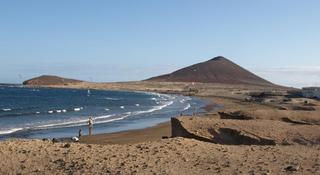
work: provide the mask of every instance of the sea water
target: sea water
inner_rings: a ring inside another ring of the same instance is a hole
[[[41,88],[29,88],[21,86],[0,86],[0,139],[15,138],[57,138],[77,136],[80,127],[84,135],[88,133],[88,119],[91,115],[94,120],[94,134],[112,132],[149,127],[162,122],[169,121],[171,117],[175,117],[181,113],[186,114],[190,114],[195,111],[202,112],[202,107],[206,105],[206,101],[194,98],[178,95],[171,95],[154,93],[118,91],[67,89]]]

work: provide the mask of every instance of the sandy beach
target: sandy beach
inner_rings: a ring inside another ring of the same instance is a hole
[[[319,158],[320,146],[307,146],[295,145],[283,147],[284,146],[244,146],[220,145],[203,142],[192,139],[175,138],[157,141],[126,145],[115,145],[77,144],[53,143],[49,141],[30,140],[10,141],[2,142],[0,146],[0,152],[2,160],[0,162],[1,167],[0,174],[293,174],[319,174]]]

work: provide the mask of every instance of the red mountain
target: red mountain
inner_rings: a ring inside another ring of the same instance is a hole
[[[268,81],[252,73],[229,60],[221,56],[218,56],[208,61],[196,64],[176,71],[172,73],[151,78],[146,80],[147,81],[172,82],[191,82],[212,83],[235,84],[245,84],[265,86],[276,86]]]

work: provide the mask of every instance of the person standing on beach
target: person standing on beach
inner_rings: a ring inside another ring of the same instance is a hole
[[[82,129],[80,127],[78,134],[78,135],[79,140],[82,136]]]
[[[88,123],[89,131],[89,135],[92,135],[93,125],[93,118],[91,117],[89,117]]]

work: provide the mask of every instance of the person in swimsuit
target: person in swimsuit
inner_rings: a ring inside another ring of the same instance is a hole
[[[89,131],[89,135],[92,135],[93,125],[93,118],[91,117],[89,117],[88,123]]]

